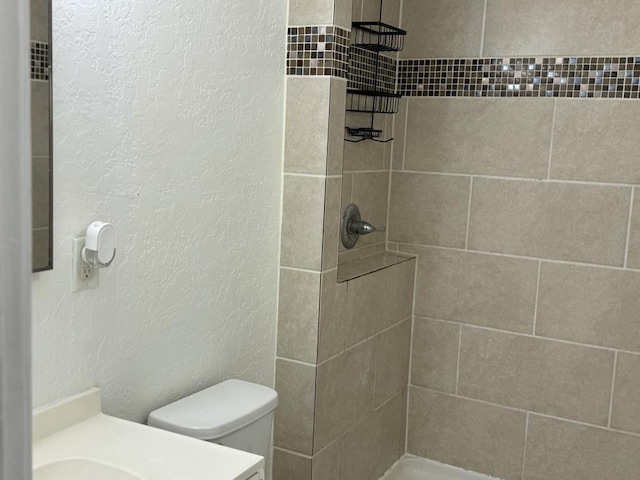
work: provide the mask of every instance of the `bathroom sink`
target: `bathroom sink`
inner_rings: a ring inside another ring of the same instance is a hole
[[[103,414],[99,389],[95,388],[54,405],[36,409],[33,418],[33,479],[38,480],[243,480],[264,478],[264,459],[260,456],[192,438]]]
[[[70,458],[52,462],[38,467],[34,469],[33,480],[82,480],[86,479],[97,480],[144,480],[142,477],[110,464],[98,461],[88,458]]]

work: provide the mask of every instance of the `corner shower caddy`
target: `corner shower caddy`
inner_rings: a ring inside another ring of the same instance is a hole
[[[352,22],[352,29],[353,39],[352,47],[360,48],[375,53],[373,68],[374,70],[372,90],[358,89],[347,89],[347,111],[370,113],[371,117],[370,126],[355,128],[346,127],[347,135],[354,137],[360,137],[359,140],[345,140],[352,142],[358,142],[366,140],[372,140],[380,142],[388,142],[394,139],[378,140],[382,135],[382,130],[374,129],[374,122],[375,114],[394,114],[398,112],[400,94],[382,91],[378,83],[380,56],[380,52],[397,52],[403,50],[406,31],[382,22],[382,0],[381,0],[379,22]]]

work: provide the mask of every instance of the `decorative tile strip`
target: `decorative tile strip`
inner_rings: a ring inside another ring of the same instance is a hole
[[[348,77],[348,88],[363,90],[379,90],[385,92],[391,93],[395,92],[396,84],[396,60],[364,49],[352,46],[350,49]],[[377,56],[379,60],[376,85],[374,85],[375,71],[375,65]]]
[[[332,75],[343,78],[347,78],[349,63],[349,42],[350,32],[339,27],[331,26],[304,26],[300,27],[288,27],[287,61],[287,75],[316,76]]]
[[[31,80],[49,80],[49,45],[43,42],[31,41],[30,44],[30,54],[31,76]]]
[[[399,60],[397,92],[406,96],[540,97],[615,98],[639,98],[640,72],[640,57],[539,57],[533,58],[429,59]]]

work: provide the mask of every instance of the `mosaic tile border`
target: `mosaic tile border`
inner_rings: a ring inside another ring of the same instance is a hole
[[[468,97],[551,97],[574,98],[619,98],[640,99],[640,56],[624,57],[541,57],[399,60],[397,91],[404,96],[449,97],[459,96]]]
[[[287,44],[287,74],[303,76],[334,76],[346,78],[349,65],[349,53],[350,31],[334,26],[301,26],[301,27],[288,27]]]
[[[50,64],[49,47],[48,43],[35,41],[30,41],[30,55],[31,77],[32,80],[36,80],[49,81],[49,68]]]

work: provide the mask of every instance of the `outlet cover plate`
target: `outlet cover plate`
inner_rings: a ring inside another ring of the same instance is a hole
[[[72,292],[76,292],[85,290],[98,288],[98,269],[89,266],[82,260],[81,251],[85,244],[85,237],[73,238],[72,259]]]

